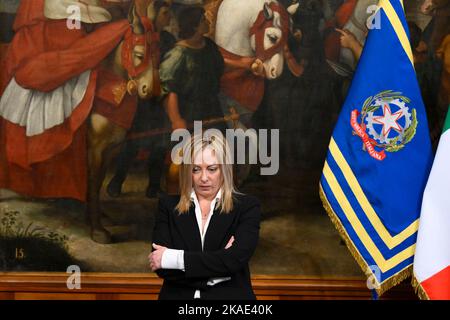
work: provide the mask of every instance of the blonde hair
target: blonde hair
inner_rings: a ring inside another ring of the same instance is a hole
[[[217,204],[217,208],[220,208],[220,213],[228,213],[232,211],[233,207],[233,194],[237,192],[233,180],[233,161],[228,144],[222,133],[216,129],[211,129],[202,134],[193,136],[184,146],[181,155],[183,159],[179,171],[180,196],[180,200],[176,207],[180,214],[189,212],[191,204],[191,194],[193,189],[192,182],[192,173],[194,165],[193,161],[199,153],[208,148],[212,149],[219,165],[222,178],[222,182],[221,186],[222,192],[221,197]]]

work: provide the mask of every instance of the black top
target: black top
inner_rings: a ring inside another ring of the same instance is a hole
[[[179,110],[180,114],[188,123],[194,121],[223,117],[223,113],[221,109],[218,96],[220,89],[220,82],[224,69],[224,60],[216,44],[208,38],[205,38],[205,47],[196,49],[183,46],[178,44],[171,50],[166,55],[160,66],[160,73],[162,93],[160,99],[164,99],[169,93],[176,93],[178,96]]]
[[[189,212],[181,215],[175,208],[179,201],[180,196],[169,196],[160,199],[158,212],[153,233],[153,243],[167,247],[171,249],[185,250],[184,255],[185,271],[165,269],[159,269],[156,273],[165,280],[158,299],[173,299],[178,300],[193,299],[196,290],[200,289],[201,299],[243,300],[256,299],[251,286],[250,272],[248,263],[256,248],[259,236],[261,213],[259,200],[251,195],[234,194],[234,209],[228,215],[215,210],[211,218],[205,237],[203,252],[201,244],[201,238],[196,218],[194,204],[192,204]],[[211,286],[207,285],[208,279],[217,277],[231,277],[231,280]],[[224,249],[232,235],[236,239],[230,249]]]

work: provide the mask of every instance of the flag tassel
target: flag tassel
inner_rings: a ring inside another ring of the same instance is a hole
[[[414,275],[412,277],[411,284],[414,289],[415,292],[421,300],[430,300],[426,292],[423,288],[420,283]]]
[[[324,208],[328,215],[341,237],[344,241],[347,247],[351,254],[365,274],[368,278],[374,276],[370,271],[370,269],[364,260],[342,225],[339,218],[333,210],[324,192],[321,184],[319,184],[320,189],[319,194]],[[393,287],[399,284],[408,278],[412,276],[413,265],[411,265],[406,268],[391,277],[387,279],[381,284],[377,282],[376,284],[379,288],[373,289],[377,292],[378,296],[380,296]]]

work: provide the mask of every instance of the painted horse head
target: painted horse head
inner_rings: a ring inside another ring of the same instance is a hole
[[[148,99],[159,94],[159,80],[157,66],[159,57],[159,53],[155,45],[155,40],[153,26],[151,22],[147,17],[138,15],[135,6],[132,6],[129,14],[130,28],[126,34],[123,41],[119,46],[115,53],[114,62],[114,70],[119,74],[128,79],[127,90],[130,95],[138,95],[142,99]]]
[[[256,57],[263,62],[266,78],[271,79],[276,79],[282,74],[283,70],[284,60],[289,53],[287,47],[287,43],[292,24],[291,16],[297,11],[299,4],[296,0],[286,9],[279,3],[275,1],[264,2],[262,10],[258,14],[256,20],[250,30],[251,40],[251,45]]]

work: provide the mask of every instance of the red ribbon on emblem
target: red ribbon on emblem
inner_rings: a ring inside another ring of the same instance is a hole
[[[351,114],[351,125],[355,132],[362,140],[364,145],[368,152],[370,156],[377,160],[382,161],[386,158],[386,155],[384,151],[379,152],[375,150],[374,146],[376,143],[374,140],[369,137],[364,128],[359,125],[357,119],[360,114],[358,110],[354,110]]]

